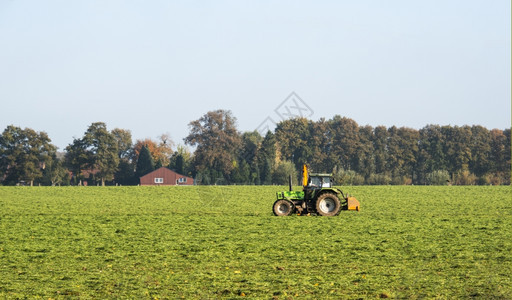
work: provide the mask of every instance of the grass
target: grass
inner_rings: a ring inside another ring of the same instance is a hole
[[[271,208],[277,192],[286,188],[267,186],[200,186],[196,187],[33,187],[0,187],[0,298],[185,298],[189,299],[234,298],[300,299],[305,298],[480,298],[512,299],[512,247],[512,190],[511,186],[491,187],[436,187],[412,186],[346,187],[342,189],[356,196],[361,203],[361,212],[343,211],[338,217],[273,217]]]

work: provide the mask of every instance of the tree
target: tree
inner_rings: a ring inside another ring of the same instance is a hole
[[[160,141],[154,141],[153,139],[147,138],[143,140],[137,140],[134,147],[134,152],[135,160],[137,160],[141,150],[144,145],[149,151],[155,164],[157,164],[161,166],[165,165],[165,166],[169,165],[171,157],[173,153],[172,149],[173,143],[169,136],[166,134],[160,135]]]
[[[116,183],[123,185],[130,185],[135,184],[134,176],[135,164],[134,155],[135,157],[134,149],[132,143],[132,136],[130,131],[122,129],[116,128],[111,132],[115,139],[117,144],[118,150],[119,164],[118,169],[114,175]]]
[[[250,181],[251,172],[249,164],[244,160],[241,160],[240,163],[236,164],[231,176],[231,180],[233,183],[242,184],[248,184]]]
[[[60,185],[69,185],[69,173],[64,164],[62,155],[61,153],[59,158],[58,155],[54,155],[49,163],[46,163],[45,167],[43,171],[43,177],[41,181],[43,185],[49,185],[53,186]]]
[[[175,168],[177,173],[182,174],[186,173],[185,172],[185,164],[183,155],[178,153],[176,157],[175,164]]]
[[[311,136],[310,125],[312,122],[305,118],[294,118],[292,119],[284,120],[277,124],[275,131],[276,140],[278,141],[279,149],[283,160],[288,160],[294,163],[298,170],[304,164],[309,164],[313,155],[313,149],[311,143]]]
[[[296,185],[298,181],[298,175],[297,170],[294,163],[293,163],[289,161],[281,161],[276,167],[274,171],[272,176],[273,178],[272,182],[275,184],[280,185],[288,185],[289,179],[290,174],[292,178],[292,185]]]
[[[445,137],[439,125],[428,125],[419,130],[419,149],[416,169],[418,173],[418,183],[425,184],[427,179],[427,174],[440,170],[448,170],[448,165],[445,150],[444,152]]]
[[[373,128],[368,125],[359,127],[359,142],[355,146],[357,150],[357,155],[358,159],[354,169],[363,176],[363,181],[364,183],[364,178],[368,178],[371,174],[375,173],[375,162],[373,142]],[[363,184],[360,181],[360,177],[356,180],[354,178],[353,184]]]
[[[447,158],[447,170],[450,172],[452,176],[460,171],[469,171],[469,163],[471,160],[470,140],[472,136],[471,128],[467,126],[458,127],[460,126],[442,126],[441,128],[444,138],[443,150]]]
[[[447,185],[450,181],[450,175],[448,171],[442,170],[438,170],[431,172],[426,175],[426,184],[431,185]]]
[[[125,185],[135,185],[139,182],[136,181],[135,174],[135,166],[134,162],[128,161],[124,159],[121,159],[119,163],[118,170],[115,172],[114,177],[116,184]]]
[[[86,142],[82,139],[74,139],[72,144],[70,144],[64,149],[66,150],[65,157],[65,164],[68,168],[73,174],[74,184],[81,185],[83,178],[82,171],[88,168],[92,163],[92,154],[87,150],[87,146]]]
[[[510,170],[511,164],[510,159],[511,155],[510,146],[511,143],[510,138],[510,128],[503,131],[498,129],[494,129],[490,131],[490,140],[489,167],[491,174],[489,183],[497,185],[502,184],[510,184]]]
[[[28,128],[23,129],[10,125],[3,132],[0,136],[0,171],[4,174],[0,178],[5,184],[16,184],[22,181],[26,181],[32,186],[35,180],[42,178],[44,169],[46,165],[51,163],[56,151],[56,147],[50,143],[51,141],[46,132],[37,132],[32,129]]]
[[[313,154],[311,159],[308,163],[312,169],[317,170],[324,172],[329,172],[333,170],[338,163],[332,154],[333,137],[331,128],[329,122],[322,118],[317,122],[310,123],[310,130],[311,134],[309,143]]]
[[[118,142],[113,134],[108,131],[105,123],[99,122],[91,123],[84,136],[84,140],[88,150],[92,153],[92,164],[91,166],[93,170],[97,170],[97,174],[101,181],[101,185],[104,186],[106,180],[110,180],[114,179],[114,174],[118,169],[119,163]]]
[[[135,173],[135,176],[137,179],[153,171],[154,169],[154,162],[149,150],[146,146],[143,146],[138,157]]]
[[[111,131],[111,132],[116,142],[118,151],[118,155],[119,159],[123,159],[130,160],[133,158],[133,154],[132,135],[130,130],[120,129],[121,128],[116,128]]]
[[[263,140],[261,144],[261,149],[258,156],[259,163],[260,169],[260,184],[268,185],[272,183],[272,171],[274,168],[276,161],[276,142],[275,135],[270,131],[268,131]]]
[[[470,141],[471,155],[471,159],[469,162],[469,170],[477,176],[481,177],[488,173],[492,169],[492,164],[489,160],[491,155],[492,136],[488,129],[481,126],[471,126],[471,137]]]
[[[335,184],[340,185],[360,185],[364,184],[365,179],[355,171],[354,170],[350,170],[346,171],[347,170],[339,169],[339,170],[335,168],[333,172],[334,182]]]
[[[414,176],[414,169],[416,166],[416,159],[418,151],[418,144],[419,132],[413,129],[404,127],[398,128],[394,126],[388,129],[387,151],[388,157],[388,170],[391,174],[395,184],[411,183]]]
[[[241,149],[239,154],[238,161],[241,164],[247,164],[249,172],[243,179],[240,183],[260,184],[260,168],[259,166],[260,162],[258,158],[261,146],[261,143],[263,139],[260,134],[256,131],[242,133],[241,137],[242,143]]]
[[[512,129],[508,128],[503,131],[503,133],[506,137],[504,140],[505,147],[504,148],[504,159],[501,163],[500,161],[500,165],[498,168],[499,170],[503,170],[504,178],[506,183],[509,185],[511,184],[511,171],[510,173],[511,167],[511,130]]]
[[[373,147],[374,151],[373,152],[375,168],[375,173],[380,174],[384,173],[388,170],[387,167],[388,153],[387,149],[388,133],[388,129],[384,126],[378,126],[374,128],[372,142],[373,140]]]
[[[158,147],[157,142],[149,138],[145,138],[147,139],[140,140],[136,140],[136,141],[133,147],[135,161],[138,161],[139,158],[143,148],[145,147],[149,152],[153,162],[157,160],[160,155],[158,152]]]
[[[130,130],[123,129],[117,128],[112,129],[112,134],[117,144],[117,154],[119,158],[119,165],[117,170],[114,176],[116,183],[123,185],[130,185],[135,184],[134,176],[135,174],[135,154],[133,148],[132,138],[132,134]]]
[[[190,168],[191,159],[192,155],[186,146],[180,145],[177,146],[177,151],[174,152],[170,159],[169,168],[170,169],[175,171],[180,174],[187,175],[191,175]]]
[[[346,170],[350,170],[357,165],[358,160],[357,147],[353,147],[359,143],[359,136],[358,134],[359,128],[358,124],[354,120],[336,115],[330,122],[330,127],[333,133],[333,139],[332,152],[339,162],[340,166],[341,167]]]
[[[164,133],[158,137],[159,139],[158,148],[157,146],[158,152],[158,156],[157,154],[156,160],[161,162],[162,165],[168,165],[170,161],[170,158],[173,153],[174,142],[173,141],[168,133]]]
[[[212,170],[221,175],[224,179],[229,180],[231,173],[235,167],[236,157],[241,145],[241,140],[240,135],[236,127],[236,118],[232,115],[231,111],[221,110],[217,110],[208,112],[199,119],[189,123],[190,133],[185,139],[186,144],[196,147],[193,161],[196,172],[204,171],[208,169]]]

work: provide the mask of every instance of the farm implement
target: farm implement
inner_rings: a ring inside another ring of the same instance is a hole
[[[332,186],[333,180],[332,174],[309,173],[308,167],[304,164],[303,169],[302,183],[303,187],[302,191],[296,191],[292,190],[291,175],[289,179],[289,191],[277,192],[277,199],[274,203],[273,208],[274,215],[279,216],[286,216],[294,214],[302,215],[309,214],[317,214],[323,216],[335,216],[339,214],[341,210],[350,210],[359,211],[361,205],[356,198],[344,193],[339,189]]]

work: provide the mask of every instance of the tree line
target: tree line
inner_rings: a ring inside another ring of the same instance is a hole
[[[140,177],[162,166],[195,178],[197,184],[253,184],[257,185],[286,184],[289,173],[298,182],[298,172],[303,164],[308,164],[314,172],[332,172],[338,184],[354,185],[413,184],[421,185],[468,184],[510,184],[511,165],[510,130],[490,129],[480,126],[450,126],[428,125],[418,130],[406,127],[360,126],[354,120],[340,116],[314,121],[303,118],[296,118],[281,121],[273,132],[269,131],[263,135],[258,132],[240,132],[237,128],[236,119],[229,110],[209,111],[199,119],[189,123],[190,132],[184,140],[185,145],[175,145],[168,135],[161,135],[158,140],[148,139],[133,141],[130,130],[116,128],[110,131],[104,122],[91,123],[81,138],[76,138],[66,147],[64,152],[58,152],[45,132],[37,132],[32,129],[8,126],[0,136],[0,185],[81,185],[85,184],[102,185],[108,184],[137,185]]]
[[[481,126],[450,126],[428,125],[418,130],[406,127],[360,126],[353,120],[338,115],[329,120],[321,119],[316,122],[304,119],[294,119],[283,121],[277,125],[275,135],[280,144],[279,149],[283,159],[291,160],[297,167],[307,162],[316,170],[332,171],[338,178],[338,182],[349,184],[415,184],[419,185],[430,184],[456,184],[460,185],[481,184],[510,184],[511,164],[511,147],[510,129],[501,130],[495,129],[489,130]]]

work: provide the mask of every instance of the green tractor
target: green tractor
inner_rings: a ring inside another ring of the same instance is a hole
[[[341,210],[352,210],[359,211],[360,205],[356,198],[344,194],[340,189],[332,187],[333,179],[332,174],[317,174],[313,173],[309,174],[308,168],[305,164],[303,167],[303,191],[293,191],[290,177],[289,191],[277,192],[277,199],[274,203],[273,208],[274,215],[279,216],[286,216],[294,214],[302,215],[309,214],[317,214],[323,216],[335,216],[339,214]]]

